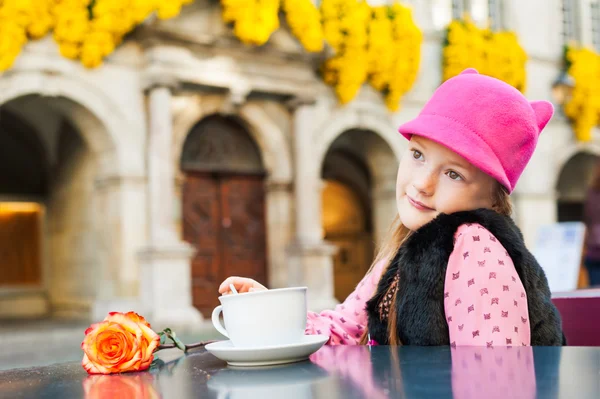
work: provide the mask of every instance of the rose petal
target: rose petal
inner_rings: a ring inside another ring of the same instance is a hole
[[[143,337],[147,340],[148,344],[146,351],[143,357],[145,361],[146,360],[151,357],[155,350],[158,346],[160,342],[160,338],[159,335],[149,328],[144,325],[139,325],[143,332]]]
[[[83,345],[83,349],[89,358],[92,363],[97,364],[103,364],[98,346],[102,339],[99,340],[98,337],[101,338],[103,333],[106,332],[109,334],[113,334],[117,332],[126,333],[126,331],[120,325],[109,322],[103,322],[99,323],[96,329],[85,337]]]
[[[144,317],[135,312],[131,311],[125,314],[125,316],[129,318],[136,323],[144,325],[148,327],[151,327]]]
[[[111,372],[107,369],[106,368],[96,364],[92,363],[89,359],[85,353],[82,360],[82,365],[85,370],[90,374],[110,374]]]
[[[141,354],[140,352],[136,352],[131,360],[125,363],[115,365],[115,369],[116,368],[122,371],[134,371],[132,370],[138,371],[135,367],[136,363],[140,363],[139,362],[141,358]]]
[[[131,350],[134,352],[138,350],[139,346],[142,336],[142,331],[138,324],[132,321],[123,314],[121,313],[116,313],[107,317],[106,320],[117,324],[123,328],[127,331],[135,335],[135,340],[131,342],[134,346]]]

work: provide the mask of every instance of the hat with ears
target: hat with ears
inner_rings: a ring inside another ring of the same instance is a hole
[[[529,102],[518,90],[506,83],[494,78],[479,74],[475,69],[467,69],[460,74],[446,81],[438,88],[417,117],[399,127],[399,132],[408,139],[415,135],[432,140],[450,149],[502,184],[509,192],[513,191],[518,180],[534,152],[540,133],[552,117],[554,110],[552,104],[546,101],[537,101]]]

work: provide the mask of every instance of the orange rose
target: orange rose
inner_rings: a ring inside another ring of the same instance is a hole
[[[108,374],[132,371],[140,371],[148,369],[153,359],[153,353],[159,344],[160,337],[152,330],[149,323],[141,316],[134,312],[123,313],[117,312],[111,312],[102,322],[93,324],[85,331],[86,335],[82,343],[81,347],[85,353],[81,364],[89,374]]]

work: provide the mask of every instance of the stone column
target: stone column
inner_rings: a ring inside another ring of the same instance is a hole
[[[283,288],[288,287],[288,268],[286,256],[286,249],[290,243],[293,232],[292,222],[293,218],[291,212],[292,183],[287,181],[280,181],[268,180],[266,184],[267,233],[268,263],[269,268],[268,273],[269,278],[268,285],[271,288]]]
[[[140,288],[140,298],[148,316],[156,328],[170,327],[182,329],[195,329],[202,323],[202,315],[192,306],[190,261],[195,251],[190,245],[182,241],[177,234],[174,217],[175,195],[175,177],[171,153],[173,136],[171,102],[173,86],[162,82],[150,86],[148,93],[148,144],[147,149],[149,221],[149,229],[148,233],[149,245],[138,253],[141,264]]]
[[[520,192],[512,195],[514,208],[513,217],[523,234],[525,243],[530,250],[534,250],[539,228],[544,225],[553,223],[557,221],[557,200],[556,195],[552,194],[532,193]]]
[[[336,247],[323,241],[323,235],[321,215],[321,197],[322,185],[320,177],[320,160],[314,160],[313,138],[315,133],[315,105],[301,104],[295,108],[294,117],[294,142],[293,146],[294,154],[294,196],[295,236],[292,243],[288,248],[289,262],[289,272],[288,277],[290,285],[303,285],[308,287],[308,303],[309,309],[317,311],[334,307],[338,302],[334,297],[333,262],[332,257],[336,251]]]

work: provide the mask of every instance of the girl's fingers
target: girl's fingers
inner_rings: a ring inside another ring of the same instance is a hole
[[[250,292],[251,288],[254,291],[263,289],[267,289],[266,288],[254,280],[249,278],[240,277],[232,276],[223,281],[219,287],[219,293],[222,294],[230,293],[230,285],[232,284],[239,293]]]

